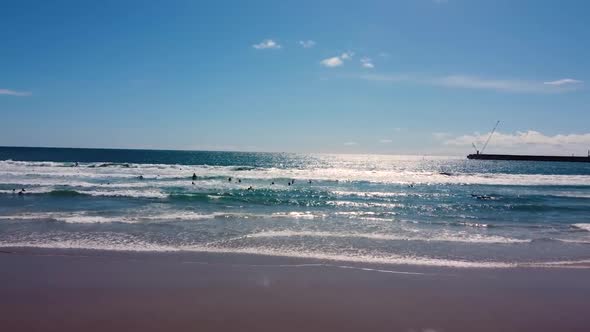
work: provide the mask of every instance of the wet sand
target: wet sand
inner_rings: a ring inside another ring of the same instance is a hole
[[[108,251],[4,248],[0,254],[0,331],[422,331],[590,331],[590,269],[467,269],[357,264],[250,255],[191,253],[129,253]]]

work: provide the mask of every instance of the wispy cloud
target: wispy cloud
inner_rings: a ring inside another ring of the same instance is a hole
[[[312,40],[301,40],[297,43],[304,48],[311,48],[315,46],[316,44],[316,42]]]
[[[538,154],[561,155],[571,155],[586,156],[590,143],[590,133],[567,133],[551,135],[530,129],[531,130],[518,131],[511,133],[500,132],[496,131],[493,135],[486,149],[485,153],[499,153],[522,154],[538,155]],[[491,133],[474,132],[461,135],[446,133],[439,135],[433,132],[433,137],[439,145],[438,150],[442,153],[450,155],[462,155],[475,152],[472,146],[474,144],[481,149]]]
[[[258,49],[280,49],[281,47],[282,46],[275,41],[271,39],[267,39],[257,44],[252,45],[253,48]]]
[[[496,132],[492,137],[488,148],[505,151],[516,151],[529,153],[542,152],[550,152],[560,154],[568,153],[565,151],[579,151],[579,153],[585,153],[590,145],[590,133],[576,134],[572,133],[568,134],[547,135],[534,130],[527,130],[514,133],[508,133]],[[490,133],[474,133],[453,137],[440,137],[439,139],[445,146],[464,147],[469,147],[473,143],[481,147],[484,142],[488,139]]]
[[[566,78],[562,79],[561,79],[553,81],[543,82],[547,85],[560,86],[572,84],[582,84],[583,82],[584,81],[574,79]]]
[[[371,59],[366,57],[360,59],[361,65],[364,68],[373,69],[375,67]]]
[[[8,89],[0,89],[0,95],[19,96],[31,96],[32,94],[31,92],[23,91],[16,91]]]
[[[494,79],[463,75],[452,75],[436,77],[410,75],[402,74],[387,75],[367,74],[360,77],[362,79],[376,81],[397,82],[402,83],[404,82],[418,84],[444,87],[449,88],[479,89],[484,90],[493,90],[503,92],[526,93],[557,93],[578,90],[583,85],[582,81],[571,79],[564,79],[548,82],[522,80],[504,79]]]
[[[349,51],[347,52],[346,52],[342,54],[341,54],[340,58],[344,60],[350,60],[354,55],[354,53]]]
[[[321,61],[320,60],[320,64],[326,67],[332,68],[341,66],[343,65],[345,60],[350,60],[354,56],[354,52],[345,52],[338,56],[333,57],[325,59]]]

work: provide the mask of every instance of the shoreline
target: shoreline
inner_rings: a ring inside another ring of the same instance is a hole
[[[11,331],[87,331],[122,330],[227,331],[239,330],[274,331],[461,331],[586,331],[590,323],[585,309],[590,303],[590,270],[538,268],[486,269],[432,267],[353,263],[340,264],[334,261],[257,255],[183,252],[160,253],[67,249],[9,248],[0,248],[0,313],[0,325]]]

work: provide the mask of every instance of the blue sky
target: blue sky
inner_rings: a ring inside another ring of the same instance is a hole
[[[3,33],[0,62],[0,145],[37,146],[111,147],[354,153],[464,154],[471,151],[471,141],[481,142],[497,120],[502,122],[487,151],[558,152],[583,154],[590,145],[590,42],[589,3],[585,1],[431,0],[365,1],[3,1],[0,12],[0,29]]]

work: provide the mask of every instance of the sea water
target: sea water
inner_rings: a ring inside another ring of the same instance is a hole
[[[246,253],[381,263],[468,267],[514,267],[537,266],[590,268],[590,164],[576,163],[469,160],[459,157],[368,155],[339,155],[226,152],[36,148],[0,148],[0,247],[80,248],[135,251],[197,251]]]

